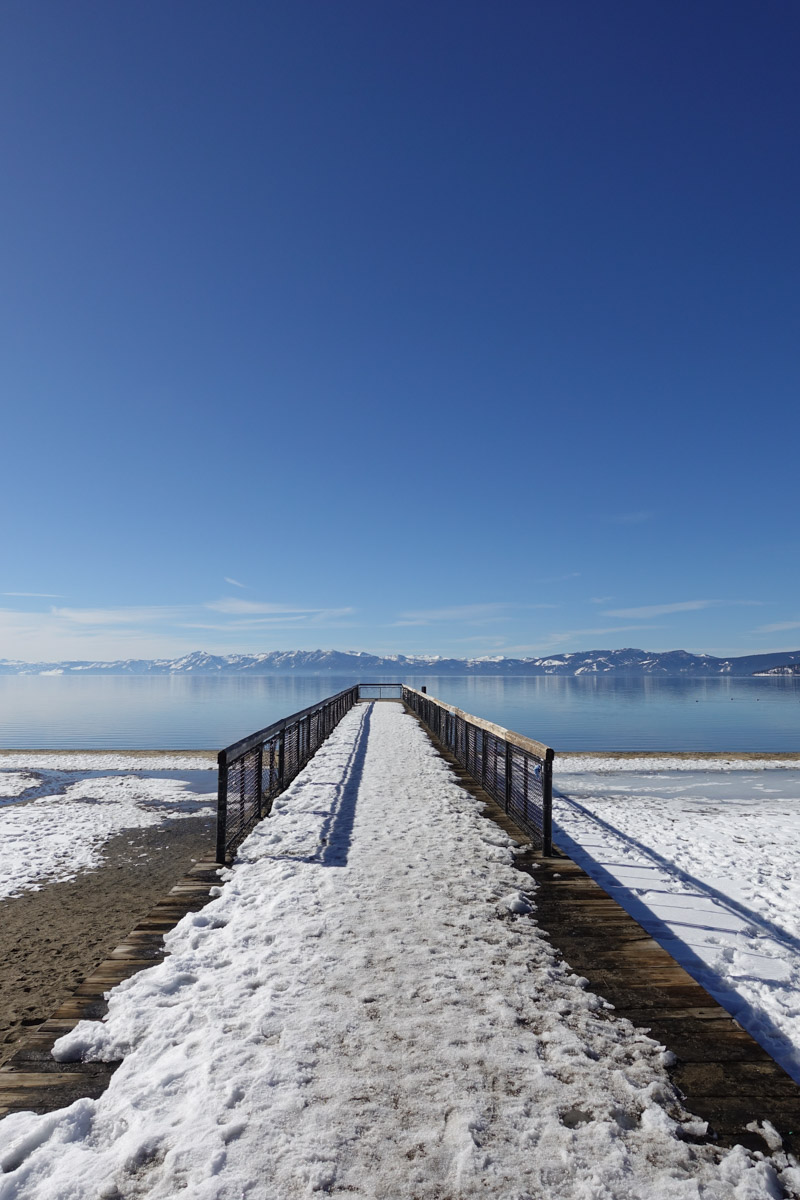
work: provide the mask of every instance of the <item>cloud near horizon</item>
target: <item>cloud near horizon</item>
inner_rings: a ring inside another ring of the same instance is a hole
[[[52,615],[65,621],[79,625],[94,626],[134,625],[176,621],[178,614],[189,611],[188,606],[126,606],[92,609],[80,609],[53,606],[49,611]]]
[[[582,638],[606,636],[623,632],[636,632],[658,630],[664,629],[664,625],[640,624],[628,625],[574,629],[561,632],[554,632],[548,635],[544,642],[545,646],[551,648],[556,645]],[[592,650],[597,647],[588,647]]]
[[[604,610],[603,615],[614,617],[636,619],[640,618],[644,619],[683,612],[697,611],[713,606],[720,602],[711,600],[694,600],[689,601],[656,605],[650,605],[610,610]]]
[[[289,606],[230,599],[230,601],[180,605],[126,605],[90,608],[51,606],[43,611],[0,608],[0,657],[27,661],[110,660],[133,658],[174,658],[198,648],[196,630],[215,634],[212,645],[204,647],[215,653],[257,651],[258,633],[269,633],[273,648],[297,648],[276,642],[296,641],[298,636],[275,638],[278,632],[348,628],[347,619],[356,611],[352,608],[293,608]],[[205,615],[219,611],[221,619],[209,621]]]
[[[216,612],[233,615],[270,614],[292,614],[318,612],[323,610],[311,608],[304,608],[280,603],[253,601],[236,597],[230,597],[205,603],[202,607]]]
[[[314,608],[297,607],[279,603],[251,601],[236,597],[232,597],[204,604],[204,609],[235,618],[225,626],[215,625],[198,626],[204,628],[257,628],[261,626],[278,626],[283,622],[295,623],[318,624],[352,615],[357,611],[351,605],[337,608]]]
[[[461,605],[425,610],[414,610],[402,612],[397,620],[391,623],[393,627],[420,626],[442,621],[465,622],[471,624],[482,624],[510,620],[515,613],[534,610],[555,609],[559,606],[552,604],[521,604],[509,602],[489,602],[491,603]]]

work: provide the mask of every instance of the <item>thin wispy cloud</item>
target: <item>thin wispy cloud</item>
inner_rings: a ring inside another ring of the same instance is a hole
[[[25,592],[21,591],[3,591],[0,595],[11,597],[24,598],[40,598],[44,599],[57,598],[63,598],[63,594]]]
[[[694,600],[682,602],[642,606],[609,610],[605,610],[602,615],[614,617],[634,619],[645,619],[678,613],[703,610],[714,605],[719,602],[711,600]]]
[[[608,603],[612,601],[613,596],[607,596],[603,597],[592,597],[589,602],[592,604],[599,605]]]
[[[552,609],[558,606],[550,604],[512,604],[508,602],[492,602],[480,604],[460,605],[432,609],[407,611],[400,614],[399,618],[391,624],[397,627],[420,626],[441,622],[463,622],[469,624],[482,624],[510,620],[514,614],[535,609]]]
[[[148,658],[175,657],[198,647],[176,635],[174,625],[167,631],[153,626],[91,623],[84,620],[76,621],[56,610],[35,612],[0,609],[0,655],[29,661],[102,660],[121,658]]]
[[[299,628],[332,628],[349,627],[353,622],[348,622],[346,627],[342,623],[343,619],[354,615],[356,610],[351,607],[281,612],[271,615],[249,615],[237,616],[226,622],[191,621],[183,622],[181,628],[215,630],[219,631],[272,630]]]
[[[187,611],[187,607],[165,606],[121,606],[110,608],[89,608],[83,609],[60,607],[53,607],[51,611],[52,615],[66,622],[86,626],[102,626],[119,625],[134,626],[157,623],[172,622]]]
[[[504,603],[488,603],[445,607],[436,609],[414,610],[401,613],[399,617],[393,624],[398,627],[411,626],[422,626],[439,622],[450,622],[483,623],[509,619],[509,605]]]
[[[645,630],[659,630],[665,628],[661,625],[643,624],[629,625],[575,629],[560,632],[555,632],[549,635],[547,641],[553,643],[576,642],[583,638],[615,635],[624,632],[639,632]]]
[[[296,646],[305,629],[307,637],[312,631],[351,628],[355,610],[351,607],[293,609],[281,604],[267,605],[239,600],[231,609],[214,616],[204,604],[134,606],[126,605],[88,608],[50,606],[39,611],[0,608],[0,657],[20,657],[28,661],[91,660],[152,657],[175,657],[197,648],[199,630],[213,635],[213,645],[203,647],[220,653],[232,650],[254,651],[267,640],[273,648],[284,630],[285,639]]]
[[[246,619],[251,627],[256,627],[260,624],[273,624],[277,622],[315,622],[353,614],[356,610],[350,606],[332,608],[302,607],[272,602],[251,601],[236,596],[206,603],[203,607],[207,610],[237,618],[235,625],[241,628]]]
[[[497,652],[504,649],[505,645],[505,639],[483,635],[475,635],[473,636],[463,637],[452,639],[450,644],[457,645],[464,645],[476,642]]]
[[[319,611],[318,609],[298,607],[281,603],[253,601],[235,597],[230,597],[206,603],[204,607],[209,610],[232,615],[309,613]]]
[[[755,632],[760,633],[769,633],[782,632],[796,629],[800,629],[800,620],[787,621],[772,623],[757,628]]]
[[[562,647],[566,647],[571,651],[575,651],[599,648],[595,645],[586,645],[586,640],[611,635],[616,635],[622,632],[633,632],[638,633],[643,631],[662,630],[665,626],[653,624],[647,625],[636,624],[628,626],[620,625],[609,627],[598,627],[574,629],[552,632],[535,643],[507,645],[503,648],[503,653],[509,656],[546,656],[550,653],[560,653]]]
[[[243,589],[247,586],[239,581],[230,577],[223,577],[224,581],[229,584],[238,588]]]

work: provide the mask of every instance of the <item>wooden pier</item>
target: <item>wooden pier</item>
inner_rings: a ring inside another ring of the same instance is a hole
[[[755,1126],[767,1119],[780,1134],[785,1149],[800,1155],[800,1088],[707,992],[635,920],[573,861],[556,849],[547,858],[534,852],[530,840],[442,744],[425,730],[466,791],[482,802],[484,816],[502,827],[519,846],[514,860],[519,870],[528,873],[536,885],[536,920],[571,969],[588,980],[589,988],[609,1003],[608,1018],[626,1018],[665,1046],[676,1058],[669,1072],[688,1110],[708,1123],[707,1140],[728,1146],[738,1143],[763,1152],[769,1147]],[[19,1110],[52,1111],[81,1098],[101,1095],[118,1063],[57,1063],[50,1054],[55,1041],[83,1018],[98,1019],[106,1012],[105,992],[140,969],[156,964],[164,955],[163,937],[184,915],[205,906],[221,865],[209,859],[197,864],[43,1024],[29,1034],[9,1062],[0,1069],[0,1116]]]
[[[522,848],[515,856],[515,865],[536,881],[535,919],[572,970],[588,980],[588,988],[613,1006],[608,1017],[626,1018],[665,1046],[675,1057],[675,1063],[667,1068],[689,1111],[709,1123],[707,1140],[728,1146],[738,1144],[767,1153],[767,1141],[749,1126],[768,1120],[782,1137],[784,1149],[800,1156],[800,1087],[706,990],[596,882],[556,847],[551,857],[543,858],[526,845],[527,837],[443,746],[426,731],[439,752],[450,764],[462,787],[484,804],[484,816],[502,827]]]

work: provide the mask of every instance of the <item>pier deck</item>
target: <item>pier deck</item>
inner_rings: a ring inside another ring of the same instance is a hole
[[[399,706],[360,704],[294,783],[243,850],[235,881],[224,888],[215,917],[175,951],[162,987],[171,1004],[177,985],[203,987],[203,1006],[188,993],[175,1021],[199,1018],[214,1061],[231,1037],[231,1062],[247,1046],[273,1081],[272,1090],[249,1091],[246,1077],[218,1078],[201,1063],[186,1065],[186,1094],[203,1093],[201,1112],[211,1118],[231,1089],[248,1095],[250,1117],[237,1136],[267,1158],[280,1186],[283,1138],[306,1139],[326,1161],[339,1155],[343,1190],[362,1194],[372,1161],[428,1162],[432,1180],[449,1154],[463,1161],[492,1136],[505,1148],[506,1162],[489,1153],[468,1168],[502,1188],[518,1173],[516,1140],[533,1127],[557,1160],[567,1130],[602,1121],[613,1091],[613,1113],[651,1103],[642,1074],[655,1053],[628,1024],[648,1031],[676,1056],[670,1072],[688,1110],[710,1124],[707,1131],[682,1132],[682,1140],[768,1149],[754,1123],[771,1122],[788,1150],[798,1150],[800,1089],[626,912],[566,856],[538,857],[502,810]],[[114,1062],[55,1062],[48,1056],[54,1040],[79,1020],[103,1015],[105,990],[161,957],[161,937],[181,916],[202,907],[217,876],[216,863],[200,863],[27,1042],[0,1073],[2,1111],[50,1111],[76,1099],[115,1091]],[[167,1089],[153,1091],[153,1121],[176,1138],[215,1137],[216,1126],[183,1128]],[[152,1075],[172,1045],[171,1030],[154,1019],[149,1062]],[[468,796],[482,801],[482,814],[517,842],[512,868],[502,833],[475,834],[475,810]],[[559,955],[608,1006],[598,1008],[559,966]],[[202,947],[220,928],[226,953],[203,958]],[[272,1106],[293,1114],[289,1136],[271,1118]],[[236,946],[255,956],[237,976]],[[111,1016],[111,1033],[127,1020],[124,1002]],[[526,917],[524,894],[532,892],[536,910]],[[541,1176],[558,1188],[560,1177],[555,1167]],[[254,1038],[248,1005],[257,1004],[257,1031]],[[136,995],[127,994],[128,1011],[136,1011]],[[448,1128],[448,1112],[461,1114]]]
[[[710,1137],[728,1145],[741,1143],[755,1150],[764,1150],[764,1139],[747,1125],[767,1119],[777,1129],[787,1150],[800,1155],[800,1087],[709,993],[587,873],[557,847],[554,856],[545,858],[524,847],[514,856],[517,867],[531,876],[537,885],[535,919],[573,971],[587,980],[589,988],[612,1006],[614,1015],[646,1030],[675,1056],[668,1073],[685,1097],[686,1107],[708,1122]],[[462,786],[482,803],[484,815],[522,843],[526,836],[434,737],[438,752],[447,760]]]

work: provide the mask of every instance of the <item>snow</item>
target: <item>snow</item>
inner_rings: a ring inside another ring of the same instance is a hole
[[[214,783],[213,777],[182,771],[183,779],[163,770],[158,777],[152,774],[121,774],[73,771],[0,772],[0,841],[4,849],[0,861],[0,898],[9,898],[54,882],[66,881],[99,865],[107,840],[124,830],[156,826],[166,821],[211,813],[209,789]]]
[[[621,757],[605,755],[558,753],[555,763],[555,770],[560,780],[572,775],[599,774],[608,774],[679,771],[727,772],[733,770],[763,771],[780,769],[797,771],[800,767],[799,758],[759,757],[747,758],[742,755],[682,755],[646,754]]]
[[[781,763],[738,762],[736,770],[722,760],[705,761],[701,771],[689,759],[646,770],[610,759],[595,769],[567,773],[560,757],[554,804],[554,840],[595,878],[750,1032],[796,1081],[800,1082],[800,872],[796,850],[800,836],[800,769],[797,762]]]
[[[48,1115],[12,1114],[0,1124],[0,1200],[171,1199],[180,1194],[200,1200],[337,1195],[381,1200],[492,1197],[501,1200],[674,1200],[764,1200],[800,1189],[800,1172],[780,1150],[772,1158],[680,1140],[704,1132],[702,1124],[681,1110],[665,1072],[663,1048],[613,1014],[560,963],[528,913],[534,899],[525,877],[513,869],[511,840],[480,814],[412,717],[395,704],[355,707],[245,843],[216,898],[168,934],[168,959],[114,988],[104,1022],[82,1022],[55,1045],[59,1060],[125,1058],[102,1096]]]
[[[37,777],[25,772],[10,772],[0,771],[0,802],[15,798],[39,784]]]
[[[0,754],[0,771],[7,769],[44,769],[70,771],[111,770],[121,771],[192,770],[216,770],[216,755],[205,753],[158,751],[151,752],[99,751],[31,751],[5,752]]]

